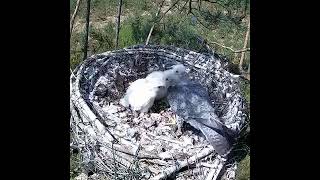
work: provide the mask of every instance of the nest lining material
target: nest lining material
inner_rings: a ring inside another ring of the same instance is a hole
[[[79,148],[83,158],[83,165],[85,169],[95,172],[106,177],[121,176],[121,171],[124,178],[133,171],[128,172],[133,163],[138,163],[139,179],[149,178],[161,179],[174,173],[177,179],[196,179],[217,178],[225,162],[214,151],[212,147],[199,132],[187,126],[185,131],[180,137],[176,137],[174,125],[175,117],[165,100],[157,101],[152,108],[152,113],[137,117],[128,109],[122,108],[118,101],[124,94],[130,82],[144,77],[151,72],[157,70],[165,70],[178,63],[186,65],[189,77],[198,81],[207,89],[217,114],[228,128],[238,134],[246,122],[248,117],[246,109],[246,104],[240,92],[238,77],[228,72],[223,68],[226,64],[218,55],[201,54],[183,49],[173,47],[153,46],[142,46],[138,45],[129,48],[96,55],[89,58],[77,69],[75,78],[71,78],[71,110],[72,146]]]

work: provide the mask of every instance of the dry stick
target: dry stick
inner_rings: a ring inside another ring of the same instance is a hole
[[[89,30],[90,13],[90,8],[91,0],[87,0],[87,7],[86,22],[86,32],[84,46],[84,55],[83,59],[84,61],[87,57],[88,42]]]
[[[142,159],[139,161],[144,162],[155,164],[162,166],[168,166],[168,163],[166,161],[159,159]]]
[[[77,0],[76,6],[73,14],[70,21],[70,37],[71,39],[72,30],[73,32],[73,27],[76,15],[77,15],[79,8],[79,7],[81,0]]]
[[[121,145],[113,144],[113,147],[112,147],[108,144],[105,144],[107,148],[112,148],[115,150],[128,155],[135,156],[136,156],[135,154],[124,148]],[[160,159],[160,157],[147,154],[143,152],[140,152],[137,156],[138,159]]]
[[[216,1],[204,0],[200,0],[200,3],[202,1],[212,3],[217,3],[220,4]]]
[[[166,11],[165,11],[163,15],[158,21],[159,22],[165,17],[166,13],[167,13],[181,0],[177,0],[174,4],[172,4],[170,8]]]
[[[76,78],[76,77],[73,72],[71,68],[70,67],[71,76],[75,78]]]
[[[205,157],[214,152],[214,149],[211,147],[204,149],[197,154],[183,161],[177,166],[173,166],[166,169],[160,174],[150,179],[153,180],[157,180],[164,179],[169,176],[176,172],[177,172],[182,169],[182,168],[195,163],[199,160]]]
[[[250,16],[249,18],[248,25],[246,34],[245,39],[244,45],[243,48],[244,50],[247,46],[250,32]],[[239,65],[239,69],[242,74],[244,73],[242,66],[245,55],[245,52],[242,52],[241,55]]]
[[[154,22],[149,32],[145,45],[148,45],[151,35],[155,25],[155,22]],[[165,1],[166,0],[163,0],[161,3],[161,4],[157,13],[156,14],[155,20],[157,18],[158,18],[159,15],[161,11],[161,7],[162,8]]]
[[[201,166],[209,168],[215,168],[216,166],[212,164],[202,162],[198,164],[200,165],[198,166]]]
[[[239,76],[241,77],[249,81],[250,81],[250,74],[246,73],[243,74]]]
[[[158,22],[159,22],[165,17],[166,13],[167,13],[181,0],[177,0],[174,4],[172,4],[170,8],[164,12],[163,16],[159,18],[160,19],[155,22],[154,23],[151,29],[150,30],[146,43],[146,45],[147,45],[151,36],[152,30],[153,32],[154,25]]]
[[[76,6],[73,14],[70,21],[70,37],[71,39],[72,30],[73,32],[73,27],[76,15],[77,15],[79,8],[79,7],[81,0],[77,0]],[[70,67],[71,74],[74,78],[75,76],[71,68]]]
[[[147,132],[147,134],[154,137],[155,139],[162,140],[170,142],[177,144],[181,146],[184,146],[184,143],[182,142],[171,139],[161,136],[157,136],[151,133]]]
[[[120,22],[121,14],[122,4],[122,0],[119,0],[118,11],[117,25],[116,38],[116,48],[118,48],[119,35],[120,27]]]
[[[209,171],[208,176],[207,174],[206,180],[215,180],[217,179],[219,174],[220,174],[220,172],[222,169],[225,163],[225,161],[223,162],[222,160],[221,162],[219,158],[216,158],[213,164],[211,164],[212,168],[211,166],[211,171]]]
[[[180,10],[180,13],[178,14],[181,14],[188,2],[187,0]],[[178,7],[178,9],[179,9],[179,8]]]
[[[250,51],[250,48],[244,48],[240,50],[235,50],[230,47],[228,47],[224,45],[220,44],[216,42],[209,42],[209,43],[218,45],[224,48],[228,49],[234,53],[242,53],[248,51]]]

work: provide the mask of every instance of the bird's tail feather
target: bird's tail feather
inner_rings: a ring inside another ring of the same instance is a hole
[[[224,136],[211,128],[204,125],[200,123],[195,120],[191,120],[191,119],[187,121],[194,127],[200,130],[206,138],[208,142],[212,145],[219,155],[223,156],[229,153],[231,148],[231,146],[229,140],[226,136]]]
[[[228,136],[229,141],[232,141],[233,143],[235,136],[236,138],[236,134],[233,131],[228,128],[218,119],[208,119],[196,117],[190,117],[194,119],[200,120],[202,124],[210,128],[214,127],[220,130],[218,131],[221,131],[222,135]]]

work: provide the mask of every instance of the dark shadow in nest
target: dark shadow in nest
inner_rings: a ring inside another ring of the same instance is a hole
[[[233,158],[231,158],[229,159],[229,163],[239,162],[245,158],[249,153],[250,155],[250,146],[249,148],[250,142],[250,132],[247,131],[249,130],[245,130],[243,134],[241,134],[237,141],[234,145],[232,151],[231,151],[229,156]]]
[[[161,111],[165,111],[170,108],[170,106],[167,100],[165,99],[162,99],[154,101],[154,105],[152,106],[150,110],[152,111],[150,112],[156,113],[160,113]]]

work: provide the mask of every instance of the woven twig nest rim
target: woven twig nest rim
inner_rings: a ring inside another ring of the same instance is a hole
[[[214,171],[210,168],[200,172],[203,177],[212,176],[217,177],[221,168],[222,160],[215,155],[214,150],[204,139],[196,138],[200,135],[190,131],[185,137],[184,141],[174,136],[169,127],[163,125],[170,115],[166,108],[157,113],[152,113],[140,119],[134,119],[127,110],[121,109],[117,102],[124,92],[129,82],[142,77],[155,70],[164,70],[177,63],[183,63],[188,69],[188,74],[206,87],[219,116],[223,119],[226,126],[235,132],[239,133],[246,123],[248,118],[245,101],[240,92],[238,77],[226,71],[223,67],[225,62],[217,55],[201,54],[187,50],[170,46],[138,45],[127,48],[91,56],[79,66],[75,72],[75,79],[71,80],[71,108],[72,116],[71,123],[73,138],[73,144],[79,148],[83,158],[83,165],[86,169],[110,176],[115,176],[113,172],[118,165],[110,165],[115,158],[124,165],[119,167],[130,167],[135,160],[141,164],[141,177],[146,178],[147,174],[154,179],[160,179],[188,165],[208,162],[219,168]],[[187,150],[197,146],[201,147],[195,151]],[[157,146],[163,146],[164,152],[158,149]],[[180,166],[172,165],[179,161]],[[170,153],[176,157],[167,157]],[[157,165],[150,166],[151,162]],[[188,142],[192,139],[194,144]],[[136,137],[138,132],[140,139]],[[185,147],[183,143],[189,144]],[[133,130],[131,132],[125,130]]]

